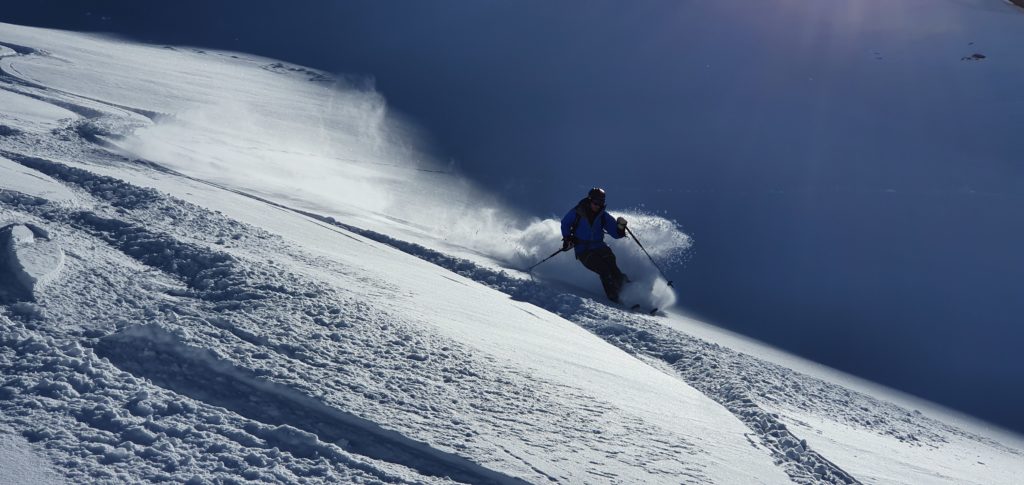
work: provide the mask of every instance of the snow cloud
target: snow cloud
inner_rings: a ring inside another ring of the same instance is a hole
[[[414,177],[417,171],[433,169],[429,158],[415,151],[421,144],[413,130],[387,113],[386,103],[378,93],[337,83],[324,85],[283,77],[258,86],[233,85],[208,102],[189,103],[147,128],[138,131],[122,145],[130,153],[197,177],[289,200],[304,199],[318,200],[325,206],[341,207],[353,211],[381,211],[394,203],[389,197],[400,192],[397,188]]]
[[[628,276],[632,283],[625,288],[622,296],[623,302],[636,303],[646,306],[665,308],[674,304],[676,300],[675,293],[637,244],[628,236],[617,241],[606,236],[606,241],[614,250],[619,267]],[[692,238],[683,232],[674,221],[641,211],[626,210],[614,212],[630,220],[631,229],[657,264],[666,271],[684,262],[692,245]],[[508,236],[510,244],[491,246],[489,253],[517,268],[526,268],[548,256],[560,247],[560,221],[553,219],[533,220],[523,229],[510,231]],[[586,290],[596,295],[603,295],[600,283],[594,274],[583,268],[570,251],[534,268],[533,273],[545,280],[555,281]]]

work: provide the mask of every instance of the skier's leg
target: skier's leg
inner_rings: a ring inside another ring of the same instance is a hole
[[[618,297],[618,293],[612,288],[611,281],[608,277],[608,269],[604,257],[603,250],[592,250],[580,255],[580,262],[590,270],[596,273],[601,279],[601,285],[604,290],[604,295],[608,297],[608,300],[617,301]]]
[[[582,254],[580,259],[586,267],[600,276],[601,282],[607,297],[614,302],[618,302],[623,279],[623,275],[618,269],[616,264],[614,255],[608,247],[605,247]]]
[[[606,273],[614,292],[615,296],[614,300],[618,302],[618,296],[626,280],[625,276],[618,267],[616,262],[616,258],[610,247],[605,249],[603,256],[605,261],[604,265],[606,269]]]

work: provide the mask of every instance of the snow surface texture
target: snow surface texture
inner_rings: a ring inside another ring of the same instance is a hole
[[[0,279],[13,288],[0,306],[0,428],[30,443],[16,454],[0,438],[0,464],[29,464],[42,474],[49,465],[71,483],[113,482],[430,483],[1012,483],[1024,470],[1021,445],[949,424],[942,416],[907,408],[693,336],[649,317],[604,304],[595,280],[565,254],[538,269],[536,281],[518,270],[546,255],[554,223],[501,214],[483,194],[420,155],[414,130],[390,118],[378,95],[305,68],[233,54],[127,44],[96,37],[0,24],[0,92],[33,109],[3,110],[12,132],[0,137],[0,169],[20,176],[0,179],[0,218],[8,247],[54,244],[66,255],[60,269],[28,293],[18,276]],[[683,257],[691,241],[668,220],[630,213],[636,230],[658,262]],[[616,241],[616,251],[630,276],[658,284],[645,255]],[[39,101],[72,113],[49,111],[21,98]],[[509,252],[494,236],[519,243]],[[431,220],[406,215],[411,205]],[[51,122],[49,131],[30,128]]]
[[[46,485],[63,483],[50,464],[31,451],[31,445],[22,437],[8,433],[0,429],[0,471],[0,485],[20,485],[33,484]]]

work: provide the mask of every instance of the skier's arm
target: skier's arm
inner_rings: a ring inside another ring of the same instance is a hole
[[[561,232],[564,239],[568,238],[570,233],[572,224],[575,220],[576,214],[576,210],[570,210],[563,218],[561,222]]]
[[[602,213],[602,225],[607,233],[617,240],[625,236],[625,231],[620,228],[615,218],[606,212]]]

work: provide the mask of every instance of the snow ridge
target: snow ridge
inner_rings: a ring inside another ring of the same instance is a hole
[[[156,325],[134,326],[102,339],[96,349],[97,353],[121,368],[139,377],[147,378],[160,386],[204,402],[223,407],[267,426],[249,425],[247,431],[282,449],[299,456],[324,456],[358,466],[323,440],[353,453],[410,467],[425,475],[449,478],[468,483],[527,483],[406,437],[394,431],[384,429],[372,422],[328,406],[288,387],[268,381],[218,358],[209,351],[188,346],[166,329]]]

